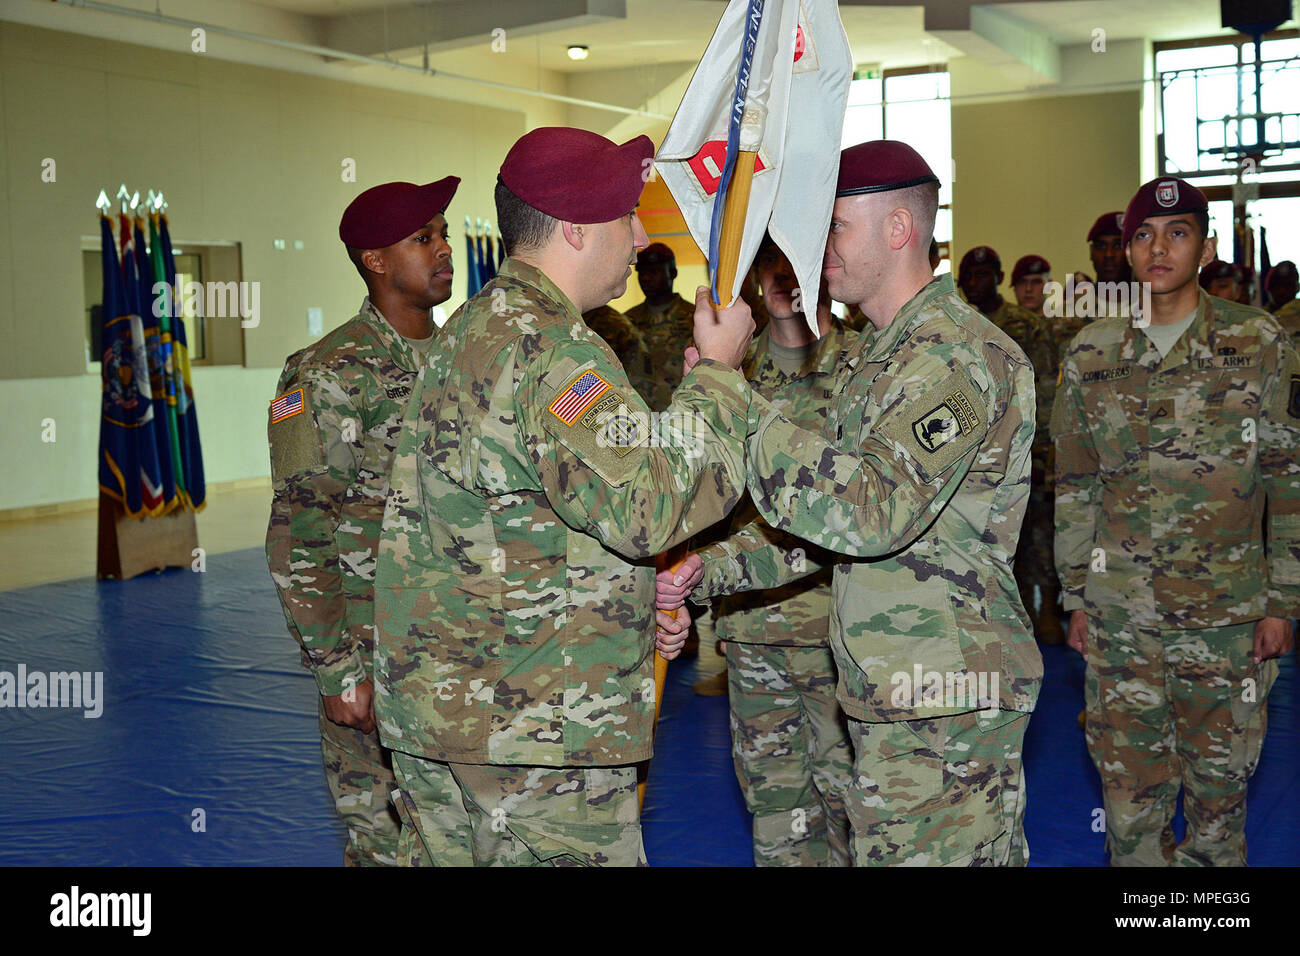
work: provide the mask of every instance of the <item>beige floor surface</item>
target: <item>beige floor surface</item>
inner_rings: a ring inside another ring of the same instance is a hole
[[[94,577],[96,570],[97,511],[88,511],[0,523],[0,591],[84,577]],[[198,514],[196,523],[199,544],[209,555],[263,546],[270,509],[271,488],[268,481],[265,486],[213,492],[209,494],[207,506]]]

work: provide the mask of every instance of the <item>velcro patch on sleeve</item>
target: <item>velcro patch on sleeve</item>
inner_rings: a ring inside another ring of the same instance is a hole
[[[927,390],[917,398],[908,401],[887,417],[878,429],[881,434],[903,448],[916,466],[923,479],[928,482],[945,471],[982,440],[987,431],[988,423],[985,419],[983,394],[964,371],[954,370],[938,387]]]
[[[278,481],[300,472],[321,466],[325,461],[322,442],[311,411],[306,386],[300,386],[271,402],[269,432],[271,452],[272,480]]]
[[[1289,415],[1294,418],[1300,418],[1300,375],[1295,375],[1291,377],[1290,390],[1290,394],[1288,408]]]
[[[633,450],[646,444],[649,437],[650,417],[636,404],[629,406],[626,391],[616,387],[598,372],[581,368],[560,380],[563,384],[553,392],[547,392],[547,410],[542,416],[543,427],[582,465],[592,470],[607,484],[615,486],[625,484],[640,465],[639,457],[629,455]],[[582,386],[584,393],[576,397],[575,386]]]

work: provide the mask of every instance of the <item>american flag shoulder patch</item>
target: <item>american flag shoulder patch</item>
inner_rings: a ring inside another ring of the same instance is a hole
[[[610,383],[594,371],[585,371],[576,377],[548,406],[548,410],[568,426],[572,426],[595,402],[611,388]]]
[[[305,396],[303,387],[299,387],[273,400],[271,404],[271,424],[275,424],[304,411],[305,407]]]

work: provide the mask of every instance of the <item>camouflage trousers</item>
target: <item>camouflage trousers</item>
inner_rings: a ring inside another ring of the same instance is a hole
[[[1022,745],[1030,714],[1004,711],[987,714],[979,711],[925,720],[871,723],[849,719],[849,729],[855,752],[855,782],[845,801],[852,828],[853,865],[1024,866],[1029,858],[1023,828],[1025,800],[1022,772]]]
[[[1089,616],[1085,682],[1087,746],[1102,781],[1108,847],[1112,866],[1225,866],[1246,864],[1245,824],[1247,783],[1256,768],[1266,730],[1266,697],[1277,675],[1277,660],[1252,663],[1253,623],[1193,630],[1139,628],[1106,623]],[[1180,787],[1183,791],[1187,829],[1184,841],[1176,846],[1172,823]]]
[[[727,644],[730,721],[735,771],[753,820],[754,861],[756,866],[849,866],[849,823],[843,800],[852,780],[853,757],[845,717],[836,699],[836,668],[828,646],[777,646],[731,642]]]
[[[348,828],[349,838],[344,857],[346,866],[396,866],[400,822],[390,802],[390,794],[396,785],[390,754],[380,743],[376,732],[368,735],[358,730],[337,724],[326,719],[322,702],[319,707],[321,743],[326,778],[339,817]]]
[[[1034,587],[1038,587],[1042,600],[1042,611],[1056,613],[1059,591],[1059,582],[1055,568],[1054,549],[1055,501],[1045,457],[1036,445],[1031,460],[1031,484],[1025,514],[1014,560],[1013,569],[1023,604],[1033,620],[1037,620],[1037,611],[1033,599]]]
[[[394,765],[401,787],[395,798],[402,821],[399,864],[422,866],[644,866],[635,766],[576,768],[451,764],[394,752]]]

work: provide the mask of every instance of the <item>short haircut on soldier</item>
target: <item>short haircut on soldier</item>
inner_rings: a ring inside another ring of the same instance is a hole
[[[934,236],[934,228],[937,215],[939,187],[938,183],[928,182],[898,190],[895,194],[895,205],[905,205],[912,213],[918,236],[918,245],[928,251]]]
[[[504,243],[507,255],[514,255],[519,251],[536,249],[544,245],[550,238],[559,221],[531,206],[516,196],[498,176],[494,195],[499,233]]]
[[[1204,210],[1196,210],[1192,215],[1200,230],[1202,240],[1209,239],[1209,220],[1208,211]]]
[[[368,281],[371,274],[369,270],[362,264],[361,256],[365,250],[350,246],[346,246],[347,255],[362,278]]]

